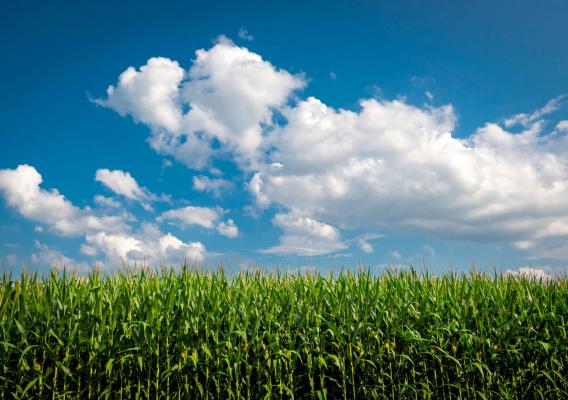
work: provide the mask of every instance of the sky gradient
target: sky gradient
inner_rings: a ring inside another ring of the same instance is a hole
[[[178,264],[185,259],[213,267],[223,262],[232,272],[257,265],[280,269],[363,267],[380,270],[387,265],[416,265],[437,273],[449,270],[514,270],[528,266],[550,274],[566,274],[568,262],[568,93],[567,3],[562,1],[458,4],[451,2],[358,2],[219,3],[209,7],[197,2],[162,4],[140,2],[33,3],[4,5],[0,18],[2,95],[0,149],[0,270],[18,273],[23,268],[45,271],[52,265],[74,265],[86,272],[96,262],[108,270],[131,263]]]

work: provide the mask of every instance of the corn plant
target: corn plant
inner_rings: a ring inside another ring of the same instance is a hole
[[[124,272],[108,275],[95,272],[83,277],[66,273],[52,273],[46,276],[24,274],[16,280],[6,274],[0,281],[0,399],[291,399],[295,398],[322,399],[568,399],[568,288],[561,279],[548,282],[483,274],[430,276],[415,271],[374,275],[367,272],[318,275],[248,272],[232,276],[200,271],[185,266],[179,270]]]

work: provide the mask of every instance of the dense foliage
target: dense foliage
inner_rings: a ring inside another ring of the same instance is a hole
[[[200,398],[328,398],[339,399],[386,398],[424,399],[477,398],[545,399],[568,398],[568,353],[567,348],[568,288],[561,279],[549,282],[474,274],[431,277],[409,272],[373,276],[364,273],[333,276],[248,273],[228,278],[221,272],[211,274],[183,268],[182,272],[98,274],[82,277],[54,273],[44,278],[25,275],[16,280],[5,275],[0,281],[0,398],[117,398],[187,399]]]

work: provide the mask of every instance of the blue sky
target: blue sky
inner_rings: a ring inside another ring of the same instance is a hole
[[[44,270],[63,261],[85,270],[96,261],[109,270],[125,262],[175,263],[187,257],[211,266],[223,261],[232,271],[257,264],[269,268],[365,266],[380,268],[386,264],[414,264],[434,271],[480,269],[513,269],[530,266],[551,274],[564,273],[568,264],[568,121],[568,56],[567,2],[445,2],[357,2],[219,3],[209,7],[199,2],[170,3],[116,2],[4,5],[0,18],[2,95],[0,147],[0,269],[18,272],[23,268]]]

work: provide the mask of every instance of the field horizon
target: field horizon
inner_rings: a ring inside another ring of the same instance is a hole
[[[354,266],[330,264],[327,268],[315,265],[276,265],[264,266],[256,264],[234,266],[223,262],[209,265],[196,262],[192,263],[187,261],[176,264],[171,263],[154,266],[148,262],[124,264],[108,267],[99,263],[94,263],[90,266],[53,264],[47,268],[42,269],[25,265],[17,269],[13,267],[5,270],[0,270],[0,274],[13,279],[20,279],[24,276],[34,275],[40,278],[55,274],[86,277],[93,274],[97,274],[105,276],[120,275],[135,275],[140,273],[161,274],[172,272],[177,273],[186,272],[208,274],[223,274],[229,277],[246,274],[255,274],[283,276],[288,275],[311,275],[336,277],[345,274],[367,274],[374,277],[379,277],[386,274],[409,273],[416,274],[422,277],[430,277],[439,278],[452,275],[462,277],[473,275],[488,277],[516,277],[545,282],[566,280],[568,276],[568,270],[562,270],[552,273],[529,265],[521,267],[504,269],[495,267],[479,269],[476,264],[472,263],[469,269],[448,267],[441,270],[437,270],[428,265],[418,266],[412,263],[404,264],[400,263],[382,264],[374,266],[361,263]]]

